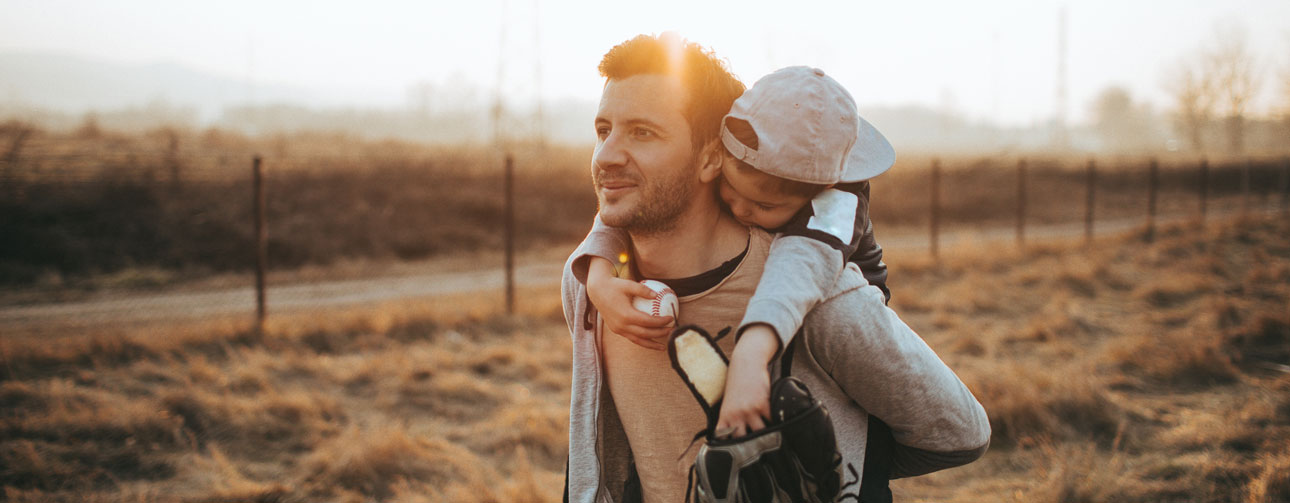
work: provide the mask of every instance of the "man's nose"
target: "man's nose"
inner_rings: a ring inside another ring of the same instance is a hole
[[[596,168],[601,169],[609,169],[626,165],[628,157],[624,143],[618,134],[610,133],[603,141],[599,143],[593,155],[593,163]]]

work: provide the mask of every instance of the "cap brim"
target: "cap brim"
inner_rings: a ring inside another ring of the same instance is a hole
[[[873,178],[887,171],[894,164],[895,158],[894,149],[884,136],[874,127],[861,117],[857,117],[858,121],[857,138],[848,155],[844,171],[839,182],[844,183],[858,182]]]

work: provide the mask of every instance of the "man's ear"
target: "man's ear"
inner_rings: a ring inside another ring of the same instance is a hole
[[[713,139],[705,144],[700,154],[699,176],[702,183],[709,183],[713,181],[721,174],[721,170],[725,154],[724,148],[718,139]]]

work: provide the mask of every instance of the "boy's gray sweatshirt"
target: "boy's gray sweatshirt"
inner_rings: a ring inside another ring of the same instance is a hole
[[[868,414],[872,414],[890,424],[896,443],[892,465],[893,476],[912,476],[963,464],[978,458],[989,446],[990,428],[984,409],[952,371],[886,304],[879,289],[867,284],[855,265],[849,263],[806,317],[799,334],[802,346],[792,355],[794,372],[830,410],[847,473],[844,482],[858,482],[843,491],[857,491],[859,474],[863,468]],[[631,471],[630,449],[605,382],[600,347],[603,326],[584,289],[585,269],[580,280],[573,265],[589,256],[611,257],[628,245],[615,230],[594,239],[590,235],[566,263],[562,284],[563,308],[573,341],[573,353],[568,474],[566,489],[569,501],[605,503],[623,501],[623,489]],[[770,236],[758,229],[750,229],[751,238],[769,240]],[[610,228],[600,226],[593,234]],[[768,262],[765,275],[773,271]]]

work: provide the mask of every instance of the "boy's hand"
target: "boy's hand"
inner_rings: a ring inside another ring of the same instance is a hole
[[[768,363],[777,351],[780,343],[773,329],[765,325],[754,325],[744,330],[731,355],[723,401],[715,431],[717,436],[727,433],[730,437],[741,437],[765,427],[770,415],[769,406],[769,376]]]
[[[649,315],[638,310],[632,304],[633,297],[653,298],[655,294],[653,290],[637,282],[616,277],[613,265],[603,258],[592,258],[589,265],[587,284],[588,296],[603,318],[608,329],[647,349],[665,350],[667,339],[672,331],[673,317],[669,316],[658,317]]]

